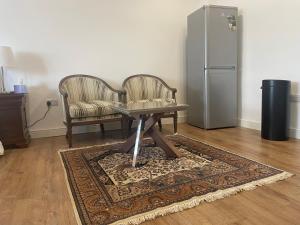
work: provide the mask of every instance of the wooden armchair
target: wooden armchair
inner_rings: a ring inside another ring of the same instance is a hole
[[[177,91],[176,89],[169,86],[160,78],[153,75],[141,74],[131,76],[124,80],[122,86],[125,93],[125,102],[156,101],[166,101],[164,100],[176,102],[176,98],[175,94]],[[178,115],[176,111],[171,113],[165,113],[162,118],[169,118],[169,117],[173,118],[174,128],[174,133],[177,133],[177,123]],[[133,119],[129,119],[129,131],[132,125]],[[160,131],[162,130],[162,124],[160,119],[158,123]]]
[[[100,78],[88,75],[71,75],[62,79],[59,84],[59,90],[63,98],[65,117],[64,123],[67,128],[67,132],[66,136],[70,147],[72,147],[72,127],[77,126],[96,124],[99,124],[101,129],[102,134],[104,134],[104,123],[115,121],[120,121],[123,127],[122,116],[116,112],[109,106],[114,102],[120,101],[123,92],[118,90],[113,89],[113,88]]]

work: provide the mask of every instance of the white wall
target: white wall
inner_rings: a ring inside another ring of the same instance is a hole
[[[57,87],[61,78],[69,74],[80,73],[97,75],[107,81],[115,88],[119,88],[123,79],[129,75],[139,73],[150,73],[159,75],[168,83],[178,89],[179,101],[185,102],[185,53],[186,15],[205,4],[214,4],[238,6],[240,10],[242,28],[240,35],[240,117],[242,126],[259,129],[260,125],[261,101],[261,80],[269,78],[288,79],[293,81],[292,93],[300,96],[300,68],[298,64],[300,52],[300,30],[299,26],[300,16],[300,0],[288,0],[283,3],[281,0],[160,0],[86,0],[49,0],[45,1],[35,0],[0,0],[2,9],[0,16],[0,45],[8,45],[13,47],[17,58],[18,69],[8,71],[8,82],[10,86],[17,81],[19,77],[23,77],[29,88],[30,113],[29,117],[31,122],[40,117],[46,109],[45,102],[47,98],[59,98]],[[62,105],[52,110],[46,120],[40,123],[33,128],[35,135],[40,134],[45,135],[63,133],[62,116]],[[300,110],[299,103],[293,102],[292,107],[291,131],[293,136],[300,137]]]
[[[263,79],[286,79],[292,81],[292,95],[300,95],[300,69],[299,65],[300,53],[300,29],[299,25],[300,17],[300,0],[288,0],[283,2],[282,0],[208,0],[209,4],[238,6],[241,17],[240,21],[242,25],[240,32],[240,44],[241,48],[240,59],[240,113],[241,125],[252,128],[260,129],[261,111],[261,83]],[[299,102],[292,102],[291,127],[291,135],[300,138],[300,113],[299,98],[298,96],[293,98]]]
[[[185,52],[186,16],[198,7],[199,0],[115,0],[49,0],[45,1],[37,0],[0,0],[2,9],[0,15],[0,45],[7,45],[13,47],[17,61],[17,69],[8,71],[7,84],[10,88],[22,77],[29,89],[29,122],[34,121],[42,115],[46,109],[46,98],[52,98],[59,99],[58,83],[64,76],[79,73],[97,75],[105,80],[116,88],[120,88],[123,79],[130,75],[141,73],[157,74],[169,84],[178,89],[179,102],[185,102]],[[31,129],[35,136],[63,133],[62,114],[61,103],[58,108],[53,108],[46,119]]]

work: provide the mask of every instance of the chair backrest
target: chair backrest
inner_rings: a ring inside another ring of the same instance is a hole
[[[173,95],[172,88],[171,88],[161,79],[155,76],[151,75],[143,74],[138,74],[140,75],[135,75],[131,76],[124,80],[122,87],[126,92],[126,98],[127,102],[142,100],[150,100],[150,101],[154,99],[164,99],[166,100],[173,99]]]
[[[66,93],[68,94],[68,103],[74,103],[80,101],[89,102],[94,100],[113,101],[118,101],[119,97],[117,92],[113,88],[100,78],[88,75],[71,75],[64,78],[60,81],[59,88],[61,94]]]

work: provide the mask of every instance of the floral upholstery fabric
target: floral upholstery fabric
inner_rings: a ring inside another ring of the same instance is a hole
[[[114,102],[119,101],[118,93],[111,90],[103,81],[99,80],[89,77],[80,76],[76,77],[71,77],[65,80],[62,84],[62,88],[68,95],[67,99],[69,106],[69,110],[71,118],[97,117],[104,116],[112,115],[118,113],[109,106]]]
[[[161,100],[168,100],[172,99],[172,91],[165,86],[160,80],[155,78],[156,77],[142,76],[137,76],[129,79],[123,84],[123,88],[125,89],[126,93],[126,98],[127,102],[137,102],[143,100],[153,101],[154,100],[158,101]]]

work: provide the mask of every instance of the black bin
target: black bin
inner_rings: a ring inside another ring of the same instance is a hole
[[[262,114],[261,133],[261,137],[265,139],[272,140],[280,141],[287,140],[289,135],[290,99],[289,101],[290,96],[290,92],[291,82],[287,80],[263,80],[262,85]]]

